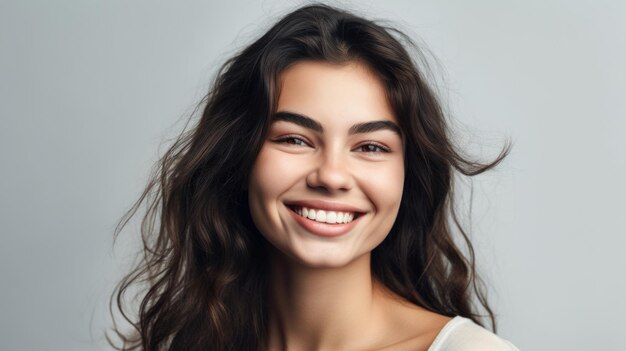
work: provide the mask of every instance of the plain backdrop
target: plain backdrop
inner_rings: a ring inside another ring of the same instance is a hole
[[[136,226],[131,225],[114,248],[112,234],[117,221],[142,191],[152,166],[205,93],[219,65],[301,1],[190,1],[0,0],[0,18],[0,350],[108,350],[102,333],[110,324],[108,300],[114,286],[133,260]],[[489,295],[499,320],[499,333],[523,350],[616,350],[623,346],[626,306],[625,254],[626,138],[626,1],[398,1],[329,2],[377,19],[387,19],[414,38],[433,59],[434,84],[455,123],[460,143],[475,155],[488,160],[508,137],[514,142],[512,153],[497,170],[473,179],[472,235],[480,268],[489,286]]]

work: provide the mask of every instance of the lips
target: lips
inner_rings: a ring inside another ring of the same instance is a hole
[[[290,207],[303,207],[312,208],[316,210],[319,209],[327,211],[352,212],[356,214],[362,214],[368,211],[353,205],[338,202],[334,202],[322,200],[315,200],[300,200],[286,201],[285,204]]]
[[[319,222],[303,217],[295,212],[290,206],[287,205],[288,211],[294,220],[303,228],[307,231],[315,235],[323,237],[337,237],[348,233],[359,223],[362,216],[355,214],[354,219],[348,223],[328,224],[330,223]]]

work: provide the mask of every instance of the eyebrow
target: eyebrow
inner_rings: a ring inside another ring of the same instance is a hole
[[[272,123],[278,121],[283,121],[290,122],[322,134],[324,133],[324,129],[320,123],[307,116],[297,113],[285,111],[281,111],[274,114],[272,118]],[[398,125],[391,121],[387,120],[379,120],[375,121],[372,121],[355,124],[349,128],[348,134],[350,135],[367,133],[382,130],[388,130],[396,133],[401,139],[402,137],[401,130]]]

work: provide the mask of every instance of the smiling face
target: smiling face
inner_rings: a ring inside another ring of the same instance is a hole
[[[387,236],[396,218],[401,201],[404,179],[404,151],[398,123],[386,98],[383,84],[366,66],[354,62],[344,65],[334,65],[318,62],[302,61],[283,71],[280,77],[281,89],[276,113],[265,141],[253,167],[248,186],[250,210],[254,223],[267,240],[288,258],[310,267],[341,267],[372,251]]]

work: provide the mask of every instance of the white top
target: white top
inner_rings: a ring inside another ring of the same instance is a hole
[[[456,316],[445,325],[435,339],[427,351],[520,351],[513,344],[475,323],[471,319],[460,316]]]

